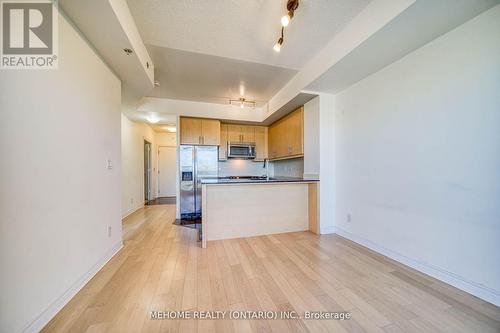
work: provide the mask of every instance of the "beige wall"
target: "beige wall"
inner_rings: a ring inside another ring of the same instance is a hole
[[[156,136],[154,130],[147,124],[130,121],[126,116],[121,115],[121,130],[122,172],[122,217],[126,216],[143,206],[144,202],[144,139],[152,144],[152,164],[153,168],[152,175],[152,194],[154,197],[157,192],[156,185],[156,157],[155,150]]]
[[[157,172],[158,160],[158,146],[176,146],[176,133],[155,132],[152,127],[145,123],[141,123],[132,121],[122,114],[121,119],[122,183],[122,217],[127,216],[143,206],[144,202],[144,139],[152,144],[152,186],[151,190],[153,198],[157,198],[158,188]]]
[[[176,133],[166,132],[157,132],[156,135],[155,140],[156,138],[156,144],[159,146],[170,146],[175,147],[177,143]]]
[[[120,202],[121,180],[120,136],[120,82],[64,17],[59,16],[59,68],[54,70],[1,70],[0,77],[0,149],[2,159],[0,166],[0,265],[1,269],[0,298],[0,332],[39,331],[45,324],[100,268],[122,246]],[[107,160],[112,160],[113,168],[107,169]],[[112,232],[108,237],[108,227]]]

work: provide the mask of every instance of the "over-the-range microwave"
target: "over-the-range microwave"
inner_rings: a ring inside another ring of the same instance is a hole
[[[254,142],[228,142],[227,153],[227,157],[230,158],[255,159],[256,155],[256,147]]]

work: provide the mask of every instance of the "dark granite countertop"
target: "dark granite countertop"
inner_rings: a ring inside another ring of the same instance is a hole
[[[207,185],[230,184],[248,184],[283,183],[304,183],[319,182],[319,179],[311,179],[296,177],[269,177],[269,179],[256,177],[250,178],[243,178],[216,177],[212,178],[205,178],[201,179],[201,183]]]

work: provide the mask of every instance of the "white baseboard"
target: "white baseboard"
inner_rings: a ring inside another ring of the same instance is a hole
[[[326,234],[332,234],[336,232],[336,228],[333,226],[327,226],[329,227],[320,228],[320,233],[321,235]]]
[[[25,327],[22,331],[27,333],[36,332],[40,332],[45,325],[80,291],[101,269],[116,253],[122,249],[123,245],[122,241],[121,241],[111,248],[98,262],[94,264],[90,270],[81,277],[67,290],[59,297],[46,309],[28,324]]]
[[[482,299],[495,305],[500,307],[500,292],[487,287],[472,281],[469,281],[460,276],[436,266],[431,265],[408,257],[379,245],[369,240],[365,239],[347,231],[334,227],[335,233],[354,242],[364,246],[372,250],[396,261],[419,271],[468,293]]]
[[[144,207],[144,203],[143,203],[139,205],[134,207],[129,210],[123,215],[122,214],[122,219],[123,219],[134,213],[138,210]]]

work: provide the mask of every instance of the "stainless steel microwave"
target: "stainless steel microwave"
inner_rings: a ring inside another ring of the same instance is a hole
[[[256,150],[255,143],[251,142],[228,142],[227,157],[229,158],[233,158],[254,159],[256,156]]]

